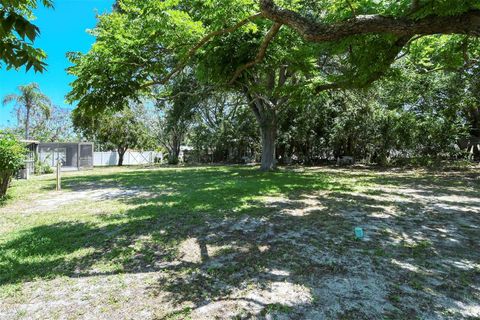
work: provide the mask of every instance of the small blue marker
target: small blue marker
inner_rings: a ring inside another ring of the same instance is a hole
[[[358,227],[356,227],[355,230],[355,235],[357,239],[361,239],[364,238],[364,230],[362,228]]]

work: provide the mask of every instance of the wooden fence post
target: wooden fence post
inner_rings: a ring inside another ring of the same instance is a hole
[[[56,181],[56,189],[57,191],[61,191],[61,164],[60,160],[57,160],[56,173],[57,174]]]

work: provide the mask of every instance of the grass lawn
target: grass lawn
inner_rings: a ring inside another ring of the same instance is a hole
[[[255,167],[227,167],[157,168],[107,168],[90,171],[64,174],[62,193],[53,191],[55,184],[54,175],[36,177],[29,181],[15,181],[9,198],[0,205],[0,319],[358,319],[478,319],[480,315],[480,180],[478,170],[441,173],[421,171],[379,171],[362,169],[309,168],[284,169],[271,173],[260,173]],[[354,227],[364,227],[366,237],[362,240],[354,239]]]

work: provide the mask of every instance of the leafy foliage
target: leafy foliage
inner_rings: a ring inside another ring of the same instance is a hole
[[[47,96],[40,91],[39,85],[35,83],[31,83],[31,84],[19,86],[18,90],[20,94],[9,94],[3,98],[3,106],[14,102],[15,106],[14,112],[15,111],[19,127],[21,124],[25,130],[23,132],[27,140],[31,138],[30,131],[33,122],[37,125],[49,119],[52,111],[51,102]]]
[[[37,72],[41,72],[45,70],[46,64],[44,61],[46,54],[40,49],[33,47],[33,44],[40,32],[39,28],[30,21],[33,19],[33,10],[37,8],[39,3],[48,8],[53,6],[53,0],[0,0],[0,61],[3,61],[8,69],[13,68],[19,68],[24,65],[27,71],[33,68]]]
[[[47,118],[41,114],[37,114],[34,116],[31,137],[32,139],[44,142],[65,142],[78,141],[79,139],[78,135],[74,131],[71,116],[71,109],[53,106],[49,117]]]
[[[91,32],[98,39],[88,54],[71,53],[70,58],[74,65],[68,71],[77,77],[67,98],[72,102],[78,101],[78,109],[86,113],[121,110],[132,101],[165,99],[171,101],[163,106],[167,121],[161,125],[171,133],[176,132],[175,145],[188,141],[199,147],[198,158],[209,158],[213,149],[229,158],[221,141],[229,141],[229,145],[238,147],[232,136],[241,137],[238,127],[246,131],[254,145],[257,137],[250,127],[232,118],[223,119],[213,126],[202,119],[202,102],[190,99],[200,86],[209,87],[208,97],[199,99],[212,103],[216,94],[224,97],[230,93],[244,96],[243,106],[251,110],[262,131],[262,147],[275,145],[275,136],[280,140],[275,150],[288,162],[295,155],[300,162],[310,163],[322,158],[349,154],[368,161],[384,163],[394,156],[433,156],[441,154],[455,155],[454,144],[465,137],[468,125],[477,117],[454,111],[466,102],[448,88],[454,81],[448,73],[469,74],[478,63],[479,45],[477,38],[463,35],[403,36],[386,32],[367,33],[343,37],[337,41],[314,43],[306,41],[293,27],[280,27],[269,41],[265,42],[275,26],[272,21],[259,14],[258,1],[249,0],[207,1],[185,1],[181,0],[153,1],[119,0],[114,12],[100,17],[97,27]],[[433,16],[453,16],[480,8],[477,1],[382,1],[366,0],[304,1],[285,0],[274,2],[283,8],[292,10],[328,26],[341,22],[350,22],[361,15],[377,15],[415,20]],[[437,81],[426,73],[441,71],[446,73]],[[195,80],[178,87],[186,73]],[[388,79],[374,87],[377,92],[368,90],[372,83],[383,78]],[[228,115],[227,108],[209,115]],[[333,93],[332,89],[353,90]],[[251,121],[253,117],[244,116],[242,121]],[[193,109],[198,113],[194,118],[190,113]],[[400,90],[399,83],[410,91]],[[321,95],[326,90],[331,90],[327,95]]]
[[[229,92],[222,92],[210,96],[199,104],[196,115],[189,134],[189,141],[194,150],[194,160],[198,162],[243,162],[246,160],[256,160],[259,147],[259,137],[253,114],[245,106],[246,102],[243,96]]]
[[[74,127],[89,139],[91,139],[107,149],[116,149],[119,154],[119,165],[123,165],[123,156],[128,149],[139,149],[148,148],[151,137],[145,124],[141,119],[140,115],[143,113],[143,106],[137,105],[134,107],[113,113],[91,115],[83,112],[79,109],[75,110],[72,117]]]
[[[0,197],[5,196],[10,183],[12,177],[24,164],[25,156],[26,152],[26,148],[20,143],[11,135],[0,133]]]

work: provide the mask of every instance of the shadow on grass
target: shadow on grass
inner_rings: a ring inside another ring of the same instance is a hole
[[[58,275],[66,275],[79,276],[102,259],[110,263],[117,263],[119,273],[136,267],[130,258],[134,253],[130,246],[140,237],[147,235],[161,239],[161,244],[172,246],[188,237],[196,229],[204,227],[209,219],[215,218],[232,218],[247,214],[262,216],[268,216],[271,212],[263,208],[261,203],[256,202],[255,198],[262,195],[279,194],[290,196],[298,192],[311,192],[315,190],[349,190],[346,186],[338,185],[329,181],[329,176],[322,174],[303,175],[289,172],[259,173],[254,168],[232,168],[208,168],[174,169],[147,171],[128,171],[119,173],[65,177],[63,188],[74,192],[80,190],[96,190],[112,187],[128,190],[136,189],[148,192],[151,196],[146,198],[133,196],[117,199],[136,207],[124,214],[112,211],[110,215],[99,217],[105,222],[101,225],[81,223],[61,223],[38,226],[24,231],[14,238],[0,246],[0,284],[21,282],[39,277],[54,277]],[[160,236],[159,230],[168,230],[168,236]],[[77,257],[71,255],[82,250]]]
[[[0,197],[0,208],[6,204],[11,200],[11,196],[8,194],[7,195],[1,196]]]
[[[291,318],[304,318],[320,316],[367,318],[386,316],[394,318],[431,316],[450,306],[451,301],[469,304],[479,293],[473,284],[480,280],[478,270],[460,267],[478,260],[479,254],[475,250],[478,239],[479,217],[453,210],[425,212],[424,205],[406,195],[404,201],[390,200],[386,192],[379,190],[373,194],[381,198],[349,193],[352,186],[336,182],[331,175],[317,172],[297,173],[290,171],[261,173],[249,168],[203,168],[136,171],[65,178],[65,188],[74,191],[114,187],[129,190],[136,189],[149,192],[150,197],[128,197],[117,200],[133,206],[125,212],[114,212],[101,218],[98,223],[59,223],[27,229],[0,246],[0,285],[60,276],[83,277],[120,273],[137,273],[162,271],[162,276],[148,290],[153,294],[167,293],[168,299],[183,307],[182,303],[191,303],[190,312],[218,303],[219,313],[225,301],[240,303],[254,314],[261,312],[289,313]],[[419,194],[431,197],[431,191],[447,192],[450,182],[411,177],[357,176],[374,183],[416,188]],[[356,241],[352,235],[353,227],[363,225],[369,233],[369,241]],[[267,292],[274,292],[271,284],[283,284],[285,298],[273,302]],[[187,250],[198,251],[198,259],[186,259],[181,246],[190,240]],[[235,297],[235,293],[254,286],[256,294]],[[300,299],[294,286],[301,286],[311,299]],[[278,195],[283,198],[266,203],[257,197]],[[313,199],[322,206],[304,213],[311,206],[305,199]],[[397,215],[385,216],[385,208],[393,208]],[[455,282],[463,283],[463,290],[452,287]],[[471,191],[463,195],[473,197],[478,193]],[[332,193],[318,194],[322,190]],[[425,294],[429,289],[434,295]],[[405,209],[415,208],[413,213]]]

